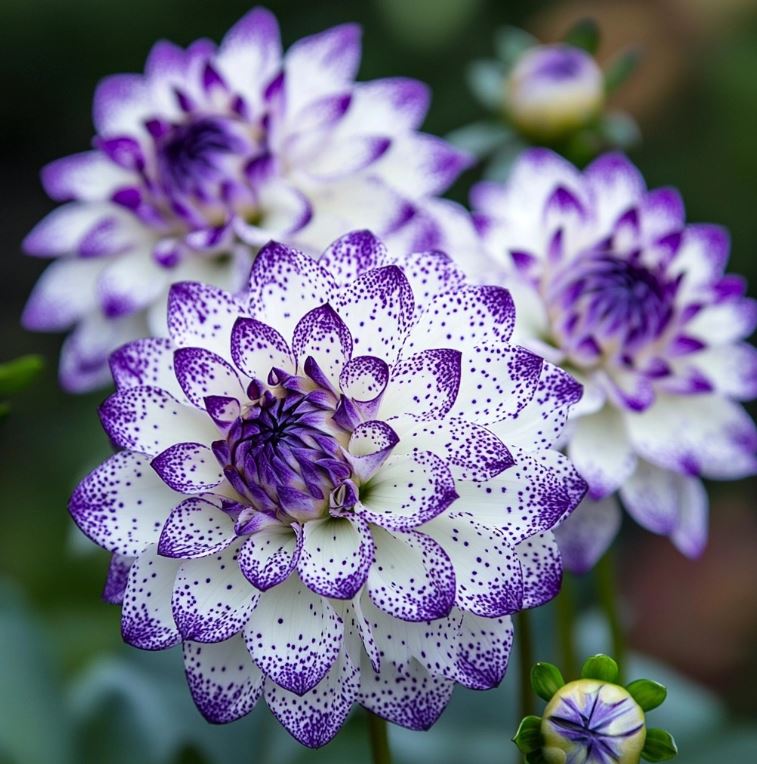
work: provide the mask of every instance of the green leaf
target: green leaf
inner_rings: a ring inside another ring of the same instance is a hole
[[[593,679],[605,682],[613,683],[617,682],[619,675],[619,669],[617,663],[610,657],[602,654],[598,654],[587,659],[583,665],[581,672],[581,677],[585,679]]]
[[[605,91],[608,95],[618,89],[628,78],[635,70],[639,62],[641,55],[640,51],[636,49],[631,49],[621,54],[608,64],[604,77]]]
[[[641,754],[645,760],[653,762],[665,761],[671,759],[677,755],[678,751],[677,746],[673,737],[670,733],[662,729],[656,728],[648,728],[645,744]]]
[[[0,364],[0,396],[4,397],[15,394],[28,386],[40,372],[44,365],[43,360],[40,356],[28,355]]]
[[[512,739],[521,752],[525,754],[540,750],[542,746],[541,726],[542,718],[531,715],[524,718],[520,723],[515,735]]]
[[[603,116],[599,124],[599,129],[603,139],[606,143],[615,148],[626,149],[638,143],[641,137],[640,131],[638,126],[634,119],[628,114],[621,112],[613,112]]]
[[[555,665],[544,662],[539,662],[532,667],[531,674],[531,684],[534,691],[539,697],[546,701],[550,701],[556,691],[566,684],[560,671]]]
[[[644,679],[639,679],[628,684],[626,688],[631,695],[641,708],[646,712],[658,707],[663,703],[667,696],[667,689],[661,684],[652,680]]]
[[[600,35],[599,27],[596,21],[591,18],[585,18],[578,21],[563,37],[563,41],[568,44],[586,51],[593,56],[599,47]]]
[[[517,27],[507,26],[497,30],[495,34],[495,50],[497,56],[507,69],[511,68],[525,51],[539,44],[538,40],[526,31]]]
[[[505,87],[504,83],[505,74],[500,63],[493,60],[478,60],[471,63],[467,70],[466,77],[470,90],[479,101],[490,110],[498,112],[502,111],[504,102]]]

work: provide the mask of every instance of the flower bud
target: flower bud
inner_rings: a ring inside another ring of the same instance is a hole
[[[559,138],[585,125],[601,111],[604,103],[604,86],[603,75],[595,60],[585,51],[566,44],[539,45],[526,51],[513,68],[508,81],[507,99],[510,118],[517,128],[528,137],[538,140],[549,140]]]

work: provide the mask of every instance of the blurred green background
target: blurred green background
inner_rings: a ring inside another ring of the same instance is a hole
[[[3,339],[0,361],[28,352],[41,352],[49,362],[41,379],[14,400],[12,415],[0,425],[0,763],[5,764],[262,762],[368,760],[359,713],[332,745],[316,754],[298,749],[262,707],[246,720],[220,729],[205,724],[194,710],[182,680],[179,655],[141,654],[120,645],[117,608],[100,602],[107,556],[76,536],[64,506],[78,479],[109,452],[94,409],[103,396],[67,397],[56,388],[57,337],[27,334],[17,326],[23,304],[44,263],[21,255],[20,240],[52,206],[38,183],[38,170],[45,162],[86,148],[91,140],[90,103],[96,81],[109,73],[140,70],[151,44],[160,37],[184,44],[202,35],[216,39],[250,7],[242,0],[131,0],[127,3],[80,0],[0,0],[0,69],[2,82],[0,318]],[[434,97],[425,129],[440,135],[486,116],[466,87],[465,68],[472,59],[492,56],[493,30],[504,24],[518,24],[544,39],[558,38],[578,18],[594,15],[604,31],[600,59],[630,44],[640,45],[645,55],[634,79],[618,93],[617,103],[638,119],[644,139],[632,155],[652,185],[677,185],[684,195],[690,220],[724,223],[733,236],[732,269],[757,280],[757,2],[750,0],[609,0],[561,2],[474,0],[362,0],[358,2],[284,0],[268,3],[280,19],[285,42],[352,19],[365,25],[362,79],[404,74],[430,83]],[[669,681],[672,700],[654,724],[668,725],[681,742],[683,764],[719,761],[757,762],[757,692],[757,519],[754,480],[712,487],[711,544],[698,563],[683,560],[667,542],[626,526],[620,549],[621,590],[632,646],[642,655],[639,671]],[[490,695],[460,690],[437,728],[426,734],[392,731],[399,762],[515,762],[512,677]],[[582,581],[584,650],[609,649],[590,607],[591,582]],[[539,658],[553,657],[552,615],[547,608],[538,614]],[[452,195],[461,202],[481,170],[473,169],[457,184]]]

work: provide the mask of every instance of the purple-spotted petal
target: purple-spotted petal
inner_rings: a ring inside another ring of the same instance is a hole
[[[125,591],[128,579],[128,574],[136,558],[114,553],[111,558],[102,597],[108,604],[122,604]]]
[[[237,368],[244,374],[251,378],[265,380],[272,367],[294,372],[294,361],[286,340],[272,327],[253,318],[240,318],[235,322],[231,335],[231,356]]]
[[[322,596],[342,600],[352,599],[362,587],[365,582],[374,559],[374,543],[367,523],[360,516],[318,520],[304,524],[302,550],[296,567],[303,583],[316,593]]]
[[[328,247],[319,260],[319,264],[332,274],[335,281],[340,285],[348,283],[367,271],[386,265],[387,253],[384,244],[369,230],[360,230],[351,232],[340,237]]]
[[[236,370],[224,359],[212,352],[200,347],[182,347],[174,352],[174,368],[177,379],[188,400],[196,407],[205,409],[204,402],[206,397],[215,396],[244,399],[244,390]]]
[[[163,526],[158,543],[158,553],[164,556],[187,559],[211,555],[221,551],[235,539],[234,521],[226,513],[210,502],[200,498],[189,498],[174,507]]]
[[[345,395],[357,402],[366,402],[373,401],[384,392],[389,380],[389,368],[385,361],[374,356],[358,356],[350,360],[341,371],[339,378],[339,387]]]
[[[286,580],[295,568],[301,551],[302,543],[302,533],[298,526],[273,526],[266,527],[250,536],[240,550],[239,563],[242,573],[253,586],[262,591],[266,591]]]
[[[251,656],[268,678],[283,688],[298,695],[303,695],[317,685],[326,675],[337,658],[342,641],[343,623],[328,600],[316,595],[299,580],[298,576],[292,575],[276,589],[262,594],[260,601],[244,629],[244,637]]]
[[[241,630],[257,603],[260,595],[241,574],[237,560],[240,541],[213,555],[184,561],[179,568],[171,600],[173,617],[183,639],[200,642],[219,642],[228,639]]]
[[[352,337],[348,328],[331,306],[326,304],[309,311],[295,326],[292,341],[292,348],[300,374],[308,358],[312,358],[330,381],[336,382],[346,363],[350,360],[352,352]]]
[[[455,592],[455,573],[452,563],[443,548],[428,536],[415,532],[390,532],[374,525],[372,531],[376,547],[375,562],[370,571],[367,586],[371,600],[377,607],[393,617],[409,621],[423,621],[446,617],[454,606]]]
[[[79,527],[85,534],[102,547],[120,555],[137,556],[149,545],[157,542],[161,528],[172,505],[176,503],[178,496],[151,470],[149,459],[141,454],[123,451],[111,457],[82,480],[69,501],[69,511]]]
[[[193,699],[198,709],[207,720],[213,723],[227,723],[243,717],[253,709],[262,692],[264,675],[252,661],[242,637],[237,634],[225,641],[214,643],[183,642],[183,656],[188,685]]]
[[[547,603],[559,593],[561,586],[563,573],[560,552],[553,533],[547,532],[528,538],[517,545],[516,552],[521,565],[523,585],[523,608],[535,608]]]
[[[620,507],[615,496],[609,496],[603,499],[596,501],[587,498],[553,531],[559,547],[564,567],[573,574],[583,574],[591,570],[611,545],[621,527],[621,514]]]
[[[501,682],[507,670],[513,639],[513,629],[511,619],[507,616],[499,618],[485,618],[465,612],[461,621],[457,662],[457,681],[471,689],[482,690],[497,687]]]
[[[183,493],[200,493],[216,487],[224,477],[214,453],[209,447],[199,443],[178,443],[163,451],[152,460],[151,465],[155,471],[166,484],[174,490]]]
[[[165,338],[146,338],[126,344],[110,355],[109,364],[117,389],[121,390],[133,387],[148,386],[161,388],[183,403],[189,403],[177,382],[174,369],[173,348],[171,341]]]

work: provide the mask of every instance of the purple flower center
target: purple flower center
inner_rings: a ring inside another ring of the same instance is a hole
[[[574,79],[583,73],[588,55],[578,50],[567,48],[550,48],[549,50],[545,50],[534,66],[532,75],[536,77],[544,77],[559,81]]]
[[[203,182],[213,180],[221,174],[221,163],[226,156],[240,150],[239,141],[218,119],[206,118],[173,127],[160,140],[158,151],[158,161],[162,180],[168,192],[177,191],[185,194],[196,192],[202,187]]]
[[[603,253],[589,255],[576,262],[550,286],[550,303],[554,311],[558,311],[559,320],[555,323],[556,330],[568,339],[568,346],[585,348],[586,344],[594,344],[596,352],[628,351],[660,336],[669,323],[673,313],[676,284],[666,280],[661,274],[629,259]]]
[[[254,509],[285,522],[308,520],[323,516],[328,512],[330,495],[350,477],[352,471],[345,457],[338,436],[343,433],[333,421],[333,404],[322,391],[304,391],[301,378],[289,377],[272,390],[264,390],[232,425],[225,440],[213,444],[214,451],[229,481]]]

